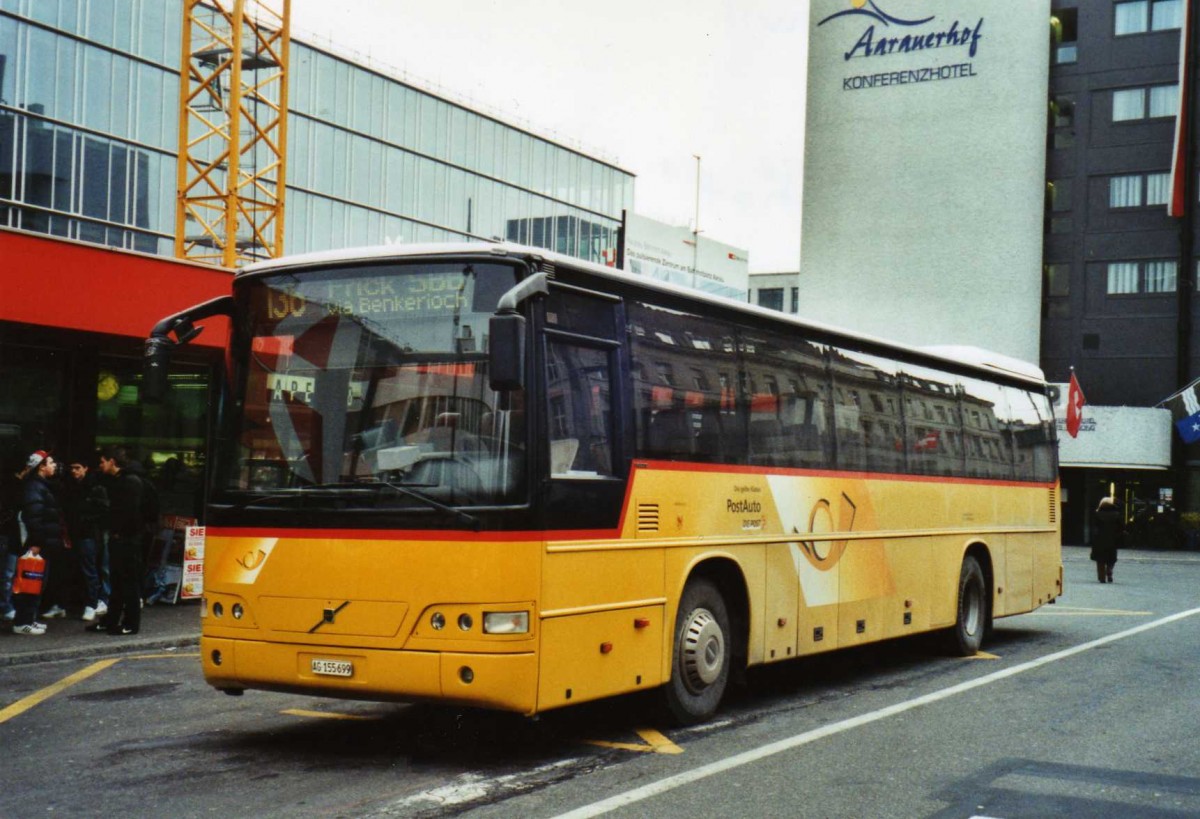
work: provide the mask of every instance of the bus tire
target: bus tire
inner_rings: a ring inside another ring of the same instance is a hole
[[[677,723],[685,725],[698,723],[708,718],[717,710],[728,683],[733,652],[731,627],[725,600],[716,586],[708,579],[694,579],[689,581],[680,600],[672,646],[671,676],[664,690],[667,708]]]
[[[991,620],[986,577],[976,557],[969,555],[964,558],[959,577],[955,624],[947,635],[947,648],[956,656],[974,656],[980,649]]]

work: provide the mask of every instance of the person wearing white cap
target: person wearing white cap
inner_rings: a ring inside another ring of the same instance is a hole
[[[42,449],[30,455],[28,464],[34,471],[26,478],[23,499],[22,518],[27,529],[26,546],[37,548],[46,562],[46,575],[42,595],[43,605],[48,604],[42,615],[43,619],[64,617],[66,613],[63,606],[69,578],[66,549],[68,545],[64,540],[65,521],[59,501],[49,482],[57,467],[54,458]]]

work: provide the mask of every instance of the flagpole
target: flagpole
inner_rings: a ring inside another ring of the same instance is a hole
[[[1193,230],[1196,192],[1196,138],[1194,126],[1197,99],[1198,39],[1199,25],[1194,0],[1184,0],[1184,24],[1181,29],[1180,68],[1181,85],[1176,127],[1180,130],[1181,151],[1183,156],[1183,206],[1179,221],[1180,237],[1180,263],[1177,275],[1177,364],[1176,383],[1181,391],[1193,376],[1191,369],[1192,304],[1193,278],[1195,271]]]

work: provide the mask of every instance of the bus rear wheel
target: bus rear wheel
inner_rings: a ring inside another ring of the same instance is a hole
[[[723,596],[713,582],[696,578],[688,583],[681,598],[676,620],[670,681],[664,689],[667,708],[679,724],[693,724],[708,718],[717,710],[728,683],[732,653],[730,621]]]
[[[964,559],[960,573],[955,624],[947,636],[947,647],[955,656],[973,656],[980,650],[984,637],[990,626],[990,610],[986,577],[976,557],[968,555]]]

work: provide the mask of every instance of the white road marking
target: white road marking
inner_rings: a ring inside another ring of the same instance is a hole
[[[559,815],[556,819],[588,819],[662,794],[677,788],[772,756],[847,731],[979,688],[1023,673],[1200,613],[1200,608],[1194,608],[1147,623],[1033,660],[872,712],[818,728],[678,774]]]

